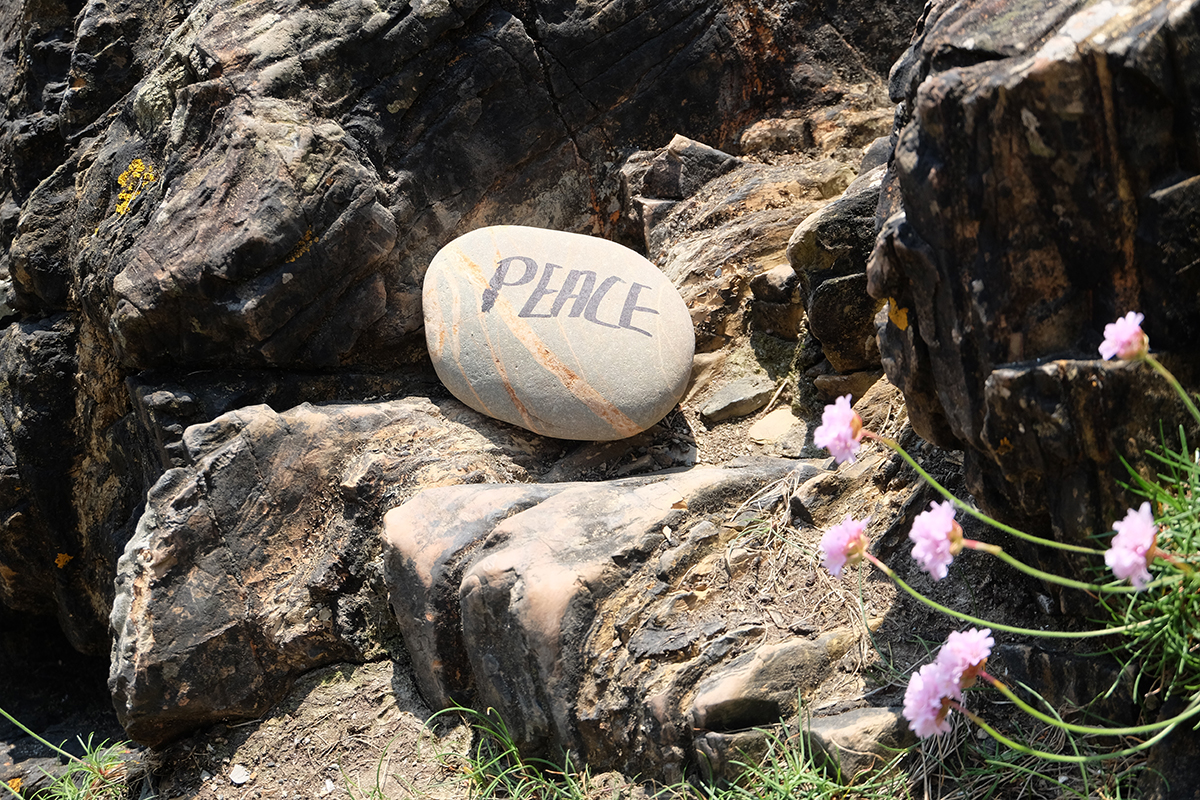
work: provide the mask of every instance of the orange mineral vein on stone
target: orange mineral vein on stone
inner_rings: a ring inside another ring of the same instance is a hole
[[[537,363],[549,372],[574,396],[625,438],[634,435],[644,428],[631,420],[618,408],[601,395],[548,348],[526,323],[520,319],[510,303],[502,296],[497,296],[493,309],[498,312],[513,335],[526,348]],[[463,273],[475,286],[480,294],[489,286],[480,266],[460,253]],[[517,399],[505,374],[499,358],[492,347],[493,360],[500,371],[506,387],[524,418],[527,412]],[[531,430],[538,430],[530,425]]]
[[[479,404],[478,408],[491,416],[496,416],[479,395],[461,363],[460,348],[461,312],[463,306],[457,285],[452,281],[446,281],[452,297],[453,325],[453,349],[455,365],[463,376],[465,384]],[[516,411],[520,414],[525,426],[531,430],[536,430],[534,417],[515,392],[504,365],[491,341],[486,325],[482,325],[481,329],[487,341],[487,345],[494,365],[506,391],[510,398]],[[463,258],[464,264],[470,263],[467,259]]]

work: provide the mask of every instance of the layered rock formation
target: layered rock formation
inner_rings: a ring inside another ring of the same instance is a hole
[[[517,429],[488,420],[452,400],[407,399],[381,403],[301,405],[281,414],[264,405],[244,407],[187,429],[180,445],[186,465],[169,468],[148,494],[147,506],[116,570],[117,597],[112,616],[115,640],[110,684],[122,726],[138,741],[157,744],[221,717],[255,717],[279,699],[295,678],[320,665],[378,657],[397,647],[377,560],[377,528],[384,504],[397,502],[422,485],[528,479],[532,450],[547,458],[560,450],[558,442],[520,436]],[[436,458],[421,442],[437,441]]]
[[[419,332],[421,278],[433,254],[455,235],[488,223],[518,223],[621,238],[620,164],[636,149],[661,145],[680,132],[732,151],[749,123],[784,114],[816,131],[811,142],[839,143],[824,111],[855,103],[855,85],[876,84],[904,43],[916,12],[903,2],[821,12],[784,3],[617,0],[596,5],[485,2],[305,3],[141,0],[120,4],[28,1],[0,9],[0,84],[9,99],[0,140],[0,272],[5,330],[2,514],[0,595],[22,608],[55,614],[76,647],[107,652],[115,563],[144,509],[148,490],[175,458],[188,459],[182,429],[240,407],[269,401],[279,413],[300,402],[347,401],[425,391],[411,379],[427,365]]]
[[[1127,477],[1120,456],[1144,465],[1142,452],[1159,444],[1159,419],[1170,429],[1188,419],[1170,389],[1144,368],[1099,360],[1097,349],[1104,326],[1131,309],[1143,312],[1151,346],[1192,386],[1200,315],[1194,266],[1197,262],[1200,86],[1196,61],[1200,5],[1179,2],[979,3],[932,6],[916,43],[892,70],[891,92],[901,107],[895,150],[879,208],[882,227],[869,270],[871,295],[889,305],[880,319],[879,341],[888,375],[903,391],[915,428],[930,442],[967,451],[972,493],[982,505],[1011,520],[1073,542],[1108,529],[1131,502],[1118,483]]]
[[[728,498],[750,495],[770,483],[800,482],[821,472],[815,465],[770,460],[721,468],[702,468],[616,482],[428,489],[386,515],[387,578],[395,611],[409,649],[421,691],[434,705],[448,705],[452,698],[496,709],[521,747],[536,753],[572,752],[596,768],[651,773],[677,779],[690,761],[694,731],[730,730],[794,711],[796,691],[811,692],[825,677],[815,664],[807,681],[784,679],[771,708],[754,708],[736,720],[714,707],[743,699],[747,687],[714,687],[689,703],[701,677],[732,668],[731,660],[769,638],[767,627],[732,614],[710,619],[719,582],[714,576],[688,580],[688,574],[715,542],[728,542],[740,528],[729,515]],[[821,650],[826,667],[859,640],[857,631],[834,643],[800,643]],[[673,558],[665,564],[654,556],[674,544]],[[778,490],[757,508],[769,508],[783,499]]]
[[[421,328],[420,282],[433,253],[457,235],[487,224],[524,224],[599,235],[644,249],[687,299],[704,367],[749,331],[793,342],[808,331],[824,345],[825,371],[871,370],[881,359],[926,440],[964,450],[979,502],[1070,540],[1105,528],[1125,502],[1114,490],[1119,463],[1154,441],[1147,421],[1178,418],[1172,395],[1144,372],[1094,358],[1102,325],[1131,307],[1147,312],[1147,333],[1184,377],[1195,333],[1197,113],[1196,2],[931,3],[912,48],[891,74],[892,100],[901,103],[895,137],[862,151],[889,126],[883,78],[918,17],[911,2],[813,7],[790,3],[617,0],[594,4],[423,0],[419,2],[27,2],[0,10],[0,82],[9,97],[0,144],[0,372],[0,603],[56,618],[76,648],[114,655],[111,686],[129,734],[155,745],[218,719],[259,716],[300,674],[331,661],[396,656],[407,647],[428,700],[477,699],[502,709],[529,749],[578,751],[604,765],[670,778],[706,759],[719,774],[751,738],[738,728],[772,722],[853,653],[856,642],[737,604],[755,588],[756,546],[734,541],[750,521],[736,512],[745,495],[794,471],[793,463],[648,478],[641,473],[694,465],[695,441],[675,414],[632,441],[576,448],[487,420],[446,397],[429,370]],[[898,527],[927,501],[901,484],[897,463],[866,457],[850,473],[807,475],[788,514],[821,526],[848,512],[849,486],[879,482],[880,554],[897,553]],[[398,620],[386,605],[378,527],[387,508],[435,517],[453,504],[485,508],[467,527],[414,525],[389,559]],[[616,485],[561,484],[582,476],[635,475]],[[529,591],[532,564],[558,577]],[[880,423],[897,420],[887,397],[877,402]],[[782,488],[757,513],[782,506]]]

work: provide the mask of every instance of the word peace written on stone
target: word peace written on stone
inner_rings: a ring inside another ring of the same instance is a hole
[[[545,435],[568,439],[607,440],[629,437],[655,424],[675,406],[686,388],[694,349],[694,336],[689,311],[671,282],[646,258],[614,242],[583,235],[517,226],[496,226],[475,230],[451,242],[435,256],[425,276],[423,294],[426,339],[433,364],[443,383],[460,401],[482,413]]]
[[[537,262],[525,256],[510,256],[500,260],[482,297],[481,314],[492,309],[499,293],[505,287],[520,287],[531,283],[540,270],[540,278],[517,314],[519,318],[556,318],[570,301],[569,318],[579,318],[609,328],[624,328],[648,336],[654,334],[631,324],[636,311],[658,315],[656,308],[637,305],[639,294],[651,286],[634,282],[630,284],[624,298],[619,317],[615,323],[606,322],[599,318],[600,305],[617,285],[627,282],[616,275],[607,276],[596,287],[597,275],[596,270],[574,269],[567,271],[559,288],[553,289],[549,287],[555,271],[565,269],[559,265],[547,262],[541,269]],[[508,281],[514,261],[524,265],[524,273],[519,279]],[[549,296],[555,296],[552,302],[547,301],[546,313],[537,313],[538,305]]]

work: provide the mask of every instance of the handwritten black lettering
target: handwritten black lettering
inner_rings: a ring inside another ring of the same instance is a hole
[[[497,268],[490,281],[488,289],[484,290],[482,297],[481,313],[485,313],[492,308],[500,290],[504,286],[518,286],[530,282],[537,273],[538,265],[533,259],[522,256],[511,256],[503,259],[498,263]],[[509,267],[513,261],[522,261],[525,265],[525,273],[520,280],[510,283],[505,282]]]
[[[646,336],[654,336],[650,331],[634,325],[634,314],[639,313],[658,315],[659,311],[653,307],[638,305],[640,293],[652,286],[631,282],[622,302],[614,296],[614,303],[623,303],[616,324],[600,319],[601,305],[617,285],[630,282],[617,276],[606,277],[597,285],[597,271],[582,269],[569,269],[559,289],[551,288],[551,282],[556,271],[567,268],[548,262],[542,268],[534,259],[523,256],[511,256],[500,260],[482,296],[481,314],[492,310],[502,288],[527,285],[539,278],[518,312],[520,318],[558,318],[563,309],[570,303],[569,318],[582,317],[589,322],[608,328],[630,330]],[[513,263],[520,261],[525,267],[519,279],[509,281],[509,273]],[[538,304],[549,295],[555,295],[547,313],[537,313]]]
[[[595,284],[596,272],[589,270],[580,270],[572,269],[568,274],[554,301],[550,314],[556,318],[564,305],[570,298],[575,300],[568,315],[571,319],[579,317],[586,307]],[[574,289],[582,276],[583,282],[577,293]]]
[[[616,329],[621,326],[604,322],[597,317],[599,306],[604,297],[614,284],[618,282],[622,283],[626,282],[617,276],[610,276],[603,281],[591,297],[584,312],[584,318],[594,323],[607,327]]]
[[[534,313],[537,304],[544,295],[557,293],[559,290],[548,289],[549,281],[555,270],[562,269],[561,266],[547,262],[540,280],[517,316],[524,318],[550,318],[553,314],[538,314]]]
[[[648,336],[653,336],[650,332],[632,325],[632,317],[635,312],[640,311],[656,315],[660,312],[655,309],[636,305],[638,295],[642,289],[650,289],[648,285],[633,283],[626,298],[619,322],[619,327],[639,332]]]

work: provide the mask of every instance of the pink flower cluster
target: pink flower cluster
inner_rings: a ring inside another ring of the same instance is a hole
[[[817,446],[828,449],[838,463],[853,462],[860,445],[863,434],[862,419],[851,407],[851,395],[840,396],[833,404],[826,405],[822,417],[822,425],[815,430],[813,441]]]
[[[1121,318],[1105,326],[1104,339],[1099,348],[1100,355],[1106,360],[1116,357],[1126,361],[1147,353],[1148,347],[1148,338],[1140,327],[1145,315],[1131,311]]]
[[[843,521],[832,527],[823,535],[820,544],[824,557],[824,566],[835,577],[839,577],[846,564],[856,564],[863,558],[868,542],[864,532],[871,518],[857,521],[847,514]]]
[[[951,632],[935,661],[923,667],[911,678],[905,694],[903,713],[913,731],[922,738],[949,732],[950,724],[948,717],[953,705],[961,700],[963,690],[971,687],[985,667],[994,642],[989,629],[973,629],[960,632]]]
[[[1142,590],[1152,579],[1147,567],[1156,555],[1156,544],[1157,526],[1154,520],[1150,502],[1143,502],[1138,510],[1129,509],[1125,518],[1112,524],[1116,534],[1110,542],[1110,547],[1105,553],[1105,561],[1118,579],[1130,579],[1135,589]]]
[[[917,516],[913,523],[909,536],[914,543],[912,555],[926,572],[938,580],[946,577],[953,556],[961,552],[963,545],[963,529],[956,521],[954,504],[948,500],[941,503],[932,502],[929,509]]]

